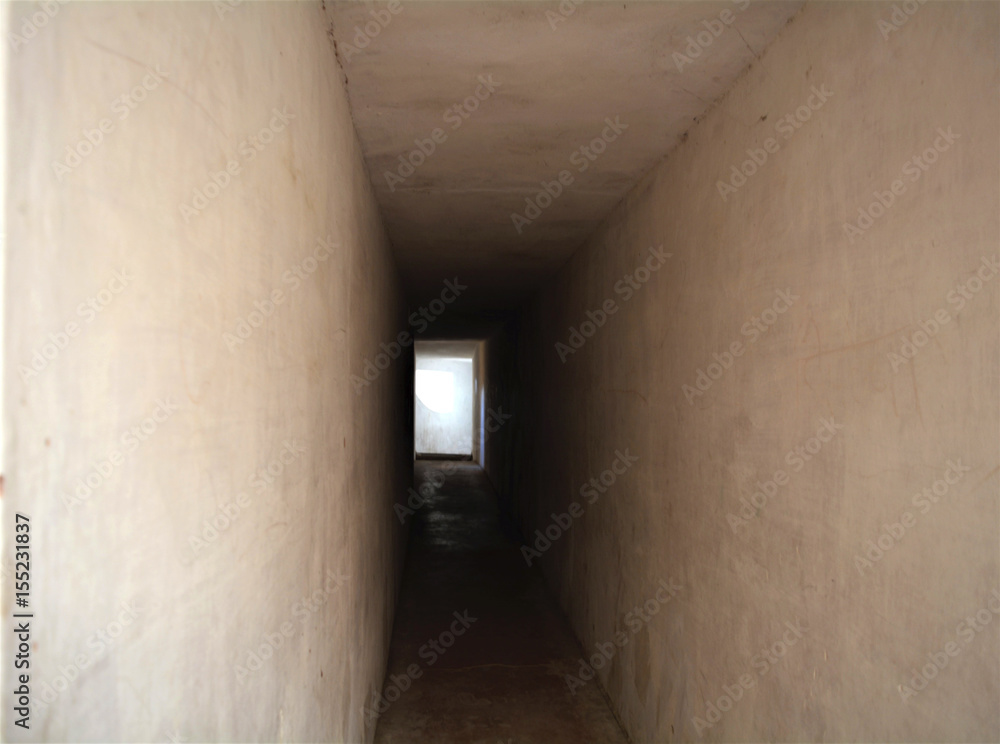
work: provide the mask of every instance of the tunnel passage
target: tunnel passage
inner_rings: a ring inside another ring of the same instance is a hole
[[[4,741],[363,742],[386,737],[495,744],[615,739],[614,718],[633,741],[1000,741],[1000,542],[1000,347],[996,333],[1000,307],[1000,5],[995,0],[955,2],[451,0],[2,4],[3,172],[2,566],[3,610],[19,599],[31,610],[30,670],[0,666]],[[414,471],[415,443],[414,342],[473,342],[472,433]],[[13,541],[16,516],[31,517],[30,590],[18,588]],[[1,637],[4,660],[23,652],[10,623]],[[10,695],[29,686],[30,730]]]

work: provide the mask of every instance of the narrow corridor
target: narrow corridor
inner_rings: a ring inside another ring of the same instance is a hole
[[[135,2],[2,2],[0,216],[0,608],[7,614],[0,646],[0,741],[372,744],[714,744],[772,742],[1000,742],[1000,0],[350,0]]]
[[[440,483],[425,505],[404,517],[412,521],[411,536],[391,645],[389,667],[375,737],[377,744],[428,742],[475,744],[549,744],[595,742],[610,744],[627,741],[597,684],[589,683],[569,693],[564,676],[576,674],[583,652],[536,568],[528,569],[517,544],[501,531],[495,493],[481,467],[467,462],[420,460],[415,463],[415,491],[435,482]]]

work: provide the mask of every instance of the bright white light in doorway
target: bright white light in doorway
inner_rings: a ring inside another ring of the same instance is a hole
[[[437,413],[451,413],[454,407],[454,373],[444,371],[417,369],[416,373],[415,388],[417,398],[428,408]]]

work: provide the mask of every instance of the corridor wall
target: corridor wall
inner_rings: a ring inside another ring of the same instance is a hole
[[[383,683],[403,536],[390,508],[409,483],[411,362],[402,356],[371,381],[365,364],[406,325],[397,276],[358,143],[321,3],[214,3],[52,3],[56,13],[23,44],[5,47],[9,94],[6,181],[3,536],[13,535],[15,512],[31,517],[31,731],[18,729],[7,710],[4,738],[21,741],[369,741],[375,725],[363,712]],[[4,6],[9,31],[29,25],[40,6],[15,3]],[[4,610],[11,611],[10,550],[5,550]],[[13,664],[3,665],[4,689],[15,689]],[[4,657],[11,660],[15,637],[3,637]]]

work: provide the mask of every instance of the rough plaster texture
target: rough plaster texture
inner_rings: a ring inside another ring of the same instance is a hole
[[[961,310],[947,297],[998,250],[998,11],[996,3],[925,4],[885,41],[877,25],[893,7],[874,3],[810,3],[666,161],[637,186],[551,284],[542,287],[522,325],[532,451],[546,453],[528,462],[525,532],[544,527],[612,463],[616,450],[628,448],[640,459],[539,560],[586,648],[614,639],[629,611],[653,597],[659,579],[671,577],[683,586],[676,601],[659,611],[598,674],[634,741],[992,741],[1000,737],[998,615],[981,633],[959,629],[960,623],[992,603],[998,586],[998,277],[988,281]],[[934,144],[939,126],[961,135],[860,238],[850,243],[842,226],[899,178],[906,162]],[[834,93],[741,188],[724,202],[716,184],[774,135],[777,123],[825,85]],[[608,298],[620,308],[563,364],[554,348]],[[613,287],[660,245],[673,257],[627,302]],[[952,641],[961,652],[919,695],[903,702],[900,687]],[[942,307],[951,319],[895,372],[888,356]],[[790,480],[734,531],[726,518],[781,468]],[[776,290],[788,290],[799,297],[754,344],[740,329],[774,302]],[[916,523],[861,575],[855,559],[908,511]],[[681,390],[739,340],[745,350],[690,404]],[[753,685],[712,727],[697,731],[693,721],[746,674]],[[825,417],[844,427],[796,472],[785,454],[807,445]],[[949,459],[972,468],[934,504],[913,497],[943,481]],[[783,638],[797,641],[773,666],[757,655]],[[807,628],[800,639],[784,625],[801,621]]]
[[[439,293],[442,278],[457,272],[471,287],[456,304],[469,308],[510,308],[569,258],[631,187],[648,171],[761,51],[802,4],[797,2],[535,2],[423,1],[398,3],[330,2],[326,5],[346,74],[353,114],[373,181],[408,289],[420,302]],[[535,199],[543,182],[556,181],[563,170],[574,180],[532,224],[518,232],[510,214],[527,210],[525,199]],[[720,30],[691,63],[678,65],[671,53],[687,47],[687,37],[707,33],[704,21]],[[614,138],[598,156],[578,151],[606,131]],[[627,129],[615,136],[604,120],[617,117]],[[404,163],[416,151],[411,172]],[[724,11],[730,26],[718,21]]]
[[[61,691],[53,704],[33,711],[30,735],[14,728],[9,710],[4,713],[5,738],[27,741],[364,741],[372,738],[360,712],[384,678],[401,539],[390,505],[408,482],[409,374],[405,358],[356,395],[349,378],[404,326],[398,281],[355,135],[321,6],[316,3],[245,3],[219,16],[219,3],[69,3],[10,59],[6,287],[3,536],[12,535],[14,512],[29,513],[33,527],[31,685],[38,703],[47,684]],[[50,166],[105,118],[114,125],[97,148],[60,181]],[[186,221],[179,208],[232,160],[242,169],[200,213]],[[18,373],[55,333],[57,342],[72,321],[76,335],[30,380]],[[114,104],[157,66],[168,76],[121,119]],[[274,120],[273,108],[293,115],[251,159],[240,144]],[[223,333],[237,334],[240,318],[255,326],[245,342],[228,349]],[[278,289],[284,299],[263,318],[250,314]],[[39,7],[17,4],[7,8],[15,25]],[[79,478],[101,482],[74,506]],[[313,264],[319,238],[334,244]],[[12,666],[3,665],[3,686],[13,690]],[[10,616],[12,594],[6,581],[2,609]],[[4,634],[3,651],[10,660],[13,633]],[[99,312],[77,309],[98,296]],[[241,683],[236,667],[250,664]]]

